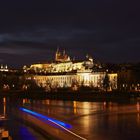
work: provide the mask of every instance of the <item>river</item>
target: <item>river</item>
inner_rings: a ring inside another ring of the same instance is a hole
[[[5,105],[3,102],[1,105],[1,115],[3,109],[3,114],[12,121],[6,125],[10,128],[11,134],[12,136],[18,139],[18,137],[23,137],[23,138],[28,135],[28,137],[32,137],[32,139],[39,139],[37,140],[43,139],[43,136],[35,131],[31,128],[22,122],[21,121],[19,126],[19,124],[15,117],[13,117],[12,112],[13,108],[15,109],[19,109],[19,107],[23,107],[32,111],[39,113],[43,115],[66,123],[70,125],[71,125],[70,131],[79,136],[86,139],[91,140],[122,140],[139,140],[140,138],[139,131],[140,133],[140,102],[138,101],[122,102],[88,102],[70,101],[54,100],[50,100],[46,99],[42,100],[16,99],[5,99]],[[13,125],[15,129],[12,131],[12,127]],[[13,123],[16,121],[15,125]],[[1,101],[4,102],[4,99]]]

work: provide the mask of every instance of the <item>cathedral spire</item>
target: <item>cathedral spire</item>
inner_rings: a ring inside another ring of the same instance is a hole
[[[63,53],[64,56],[66,53],[64,48]]]
[[[57,51],[56,51],[58,54],[59,50],[59,46],[57,46]]]

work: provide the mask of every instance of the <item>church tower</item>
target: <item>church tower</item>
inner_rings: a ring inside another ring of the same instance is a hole
[[[59,47],[58,47],[56,52],[55,55],[55,61],[58,61],[61,55],[60,50],[59,52]]]
[[[58,47],[55,55],[55,61],[60,62],[65,62],[70,61],[70,58],[66,53],[64,49],[63,52],[60,52],[59,49]]]

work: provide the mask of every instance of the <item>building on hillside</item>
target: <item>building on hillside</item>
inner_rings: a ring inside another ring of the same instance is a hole
[[[51,88],[51,89],[69,87],[73,87],[77,88],[83,86],[96,88],[101,89],[103,89],[103,82],[106,75],[107,74],[109,78],[109,85],[108,90],[116,90],[117,88],[117,73],[108,73],[108,75],[106,71],[98,70],[100,71],[95,71],[94,68],[96,65],[96,68],[101,69],[101,65],[98,64],[94,62],[93,58],[88,55],[86,56],[86,60],[80,61],[71,60],[69,56],[68,56],[64,50],[62,54],[59,50],[57,50],[55,56],[55,61],[51,63],[44,63],[32,64],[29,68],[25,67],[24,68],[25,71],[29,73],[29,75],[25,78],[28,79],[34,80],[37,85],[46,89]],[[30,72],[34,71],[34,73],[31,77]]]
[[[71,60],[69,56],[67,55],[65,51],[63,51],[63,53],[58,50],[57,49],[55,56],[55,61],[53,62],[37,63],[33,64],[28,68],[25,66],[22,68],[26,71],[34,71],[36,73],[55,73],[70,72],[80,70],[88,69],[93,67],[94,63],[92,57],[87,56],[86,60],[82,61],[75,61]]]

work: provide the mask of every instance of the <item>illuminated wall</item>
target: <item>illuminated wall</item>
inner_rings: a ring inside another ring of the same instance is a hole
[[[67,75],[49,75],[45,76],[41,75],[34,75],[31,79],[35,80],[35,82],[36,82],[38,86],[43,86],[41,87],[48,88],[46,87],[51,86],[51,88],[55,88],[62,87],[60,88],[67,87],[72,87],[74,84],[79,87],[82,86],[94,87],[103,88],[103,80],[105,76],[106,73],[102,72],[91,73],[81,72],[82,73],[78,73]],[[115,89],[117,89],[117,74],[108,74],[110,83],[110,90]]]
[[[36,72],[48,72],[52,73],[53,71],[53,73],[62,72],[69,72],[73,70],[81,70],[86,68],[83,66],[84,62],[76,62],[74,63],[70,61],[68,62],[55,63],[47,64],[32,64],[29,69],[32,70],[34,70]]]

